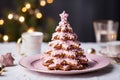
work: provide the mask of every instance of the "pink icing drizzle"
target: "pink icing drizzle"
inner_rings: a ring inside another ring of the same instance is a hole
[[[59,31],[54,33],[53,32],[52,39],[54,41],[49,42],[50,49],[44,53],[50,52],[50,54],[47,54],[50,56],[44,56],[47,57],[43,59],[45,59],[44,62],[48,61],[49,60],[53,59],[53,62],[55,63],[50,64],[49,67],[55,67],[58,63],[59,65],[62,61],[66,60],[64,61],[68,61],[66,62],[74,65],[77,65],[77,67],[83,66],[83,65],[78,63],[78,60],[83,60],[87,61],[87,58],[84,56],[80,56],[84,54],[81,53],[85,53],[84,52],[82,48],[80,48],[80,43],[81,42],[77,41],[77,35],[74,33],[73,32],[72,28],[70,26],[69,21],[68,23],[67,19],[69,15],[68,15],[64,10],[62,14],[60,14],[61,20],[59,23],[60,24],[56,27],[56,31]],[[55,57],[55,55],[63,54],[63,53],[67,55],[65,56],[75,56],[75,59],[70,59],[69,57],[65,57],[61,58]],[[71,46],[75,46],[78,47],[73,49],[67,50],[67,49]],[[62,46],[62,47],[61,49],[57,49],[55,48],[56,44],[58,46]],[[77,54],[80,53],[82,54],[78,56]],[[64,65],[63,65],[64,68],[68,67]],[[66,50],[62,49],[65,48]],[[57,39],[54,38],[58,37],[57,38]],[[67,36],[67,41],[66,39]]]
[[[54,34],[53,32],[52,39],[53,40],[54,40],[56,35],[57,37],[58,35],[59,39],[65,39],[65,37],[69,37],[69,39],[76,39],[77,37],[78,36],[74,33],[61,32],[55,32]]]
[[[80,47],[80,42],[78,41],[73,41],[69,40],[65,41],[59,40],[56,40],[49,42],[49,46],[50,44],[53,49],[56,45],[62,45],[62,48],[67,49],[68,49],[72,46],[71,45],[75,46]]]

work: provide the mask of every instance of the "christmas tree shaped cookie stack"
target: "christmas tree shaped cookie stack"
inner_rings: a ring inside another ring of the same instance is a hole
[[[69,22],[67,20],[68,14],[63,11],[64,12],[60,14],[61,20],[59,23],[60,24],[56,27],[56,31],[57,32],[53,33],[52,37],[52,41],[50,42],[49,43],[50,49],[45,52],[46,55],[48,55],[45,59],[44,57],[43,65],[47,67],[50,70],[61,70],[65,71],[72,70],[81,70],[86,68],[88,64],[87,65],[88,61],[88,60],[84,54],[84,52],[82,48],[80,47],[80,43],[81,42],[77,41],[77,35],[75,34],[70,26]]]

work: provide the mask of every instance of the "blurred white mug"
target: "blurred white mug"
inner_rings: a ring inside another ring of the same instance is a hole
[[[43,39],[43,33],[41,32],[24,32],[23,34],[22,32],[21,38],[19,38],[17,42],[18,46],[18,52],[21,54],[29,55],[38,54],[41,52],[41,46]],[[20,48],[20,43],[22,40],[22,44]]]

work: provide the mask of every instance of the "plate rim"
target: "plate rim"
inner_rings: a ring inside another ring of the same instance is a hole
[[[108,66],[109,64],[110,66],[110,60],[106,57],[98,55],[92,54],[84,54],[88,56],[90,55],[99,57],[103,58],[107,60],[107,64],[104,65],[104,66],[97,68],[90,69],[89,67],[89,69],[77,70],[64,71],[58,70],[43,70],[34,68],[32,69],[27,66],[25,66],[25,65],[21,63],[24,59],[36,56],[40,56],[44,54],[34,54],[36,55],[32,55],[27,57],[23,57],[19,60],[19,64],[26,69],[29,70],[38,72],[43,73],[57,74],[79,74],[84,73],[96,71],[104,68]],[[36,60],[38,60],[37,58]],[[97,63],[99,63],[98,61]],[[34,59],[34,61],[35,61],[35,60]],[[30,62],[30,64],[31,64],[31,63]],[[63,73],[63,72],[64,72],[65,73]]]

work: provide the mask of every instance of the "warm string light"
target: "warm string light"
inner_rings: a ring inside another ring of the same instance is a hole
[[[37,13],[36,14],[36,18],[41,19],[42,18],[42,14],[43,13],[39,12]]]
[[[44,0],[40,0],[40,6],[45,6],[46,5],[46,1]]]
[[[40,9],[36,9],[35,11],[31,9],[31,5],[28,1],[26,4],[25,2],[25,6],[21,8],[21,11],[24,13],[28,11],[29,13],[29,14],[33,15],[34,14],[37,19],[41,19],[43,15],[42,14],[39,10]],[[17,20],[22,23],[26,22],[25,21],[25,17],[23,16],[21,16],[17,14],[13,13],[9,13],[7,17],[8,17],[9,20],[13,20],[11,19]],[[41,7],[42,6],[43,7],[44,6],[48,3],[49,4],[53,3],[54,0],[40,0],[39,2]],[[6,42],[8,42],[9,38],[8,35],[4,35],[3,37],[3,41]],[[29,32],[34,32],[34,28],[30,28],[26,31]],[[2,19],[0,19],[0,25],[3,25],[4,24],[4,20]],[[1,38],[1,33],[0,36]],[[27,25],[26,24],[26,26],[27,26]]]
[[[8,35],[4,35],[3,37],[3,41],[6,42],[8,42],[9,38]]]
[[[35,11],[35,15],[37,19],[41,19],[42,18],[42,14],[37,8]]]
[[[36,9],[35,12],[32,9],[30,9],[31,8],[31,4],[28,2],[25,5],[24,7],[23,6],[21,10],[23,12],[25,13],[28,10],[30,14],[34,14],[34,12],[37,19],[41,19],[43,15],[42,14],[41,12],[39,12],[39,10],[37,9],[37,12],[36,12]],[[18,16],[17,14],[13,14],[13,13],[8,14],[8,19],[10,19],[10,20],[14,18],[15,20],[19,20],[19,22],[23,23],[25,21],[25,17],[24,16]],[[49,4],[53,3],[53,0],[40,0],[40,6],[45,6],[46,5],[46,1]],[[0,26],[2,23],[0,23]],[[28,9],[29,9],[29,10]]]
[[[34,28],[32,27],[28,29],[27,32],[34,32]]]
[[[54,0],[47,0],[48,5],[49,4],[52,4]]]
[[[22,24],[25,20],[24,16],[20,16],[19,19],[19,20]]]
[[[3,25],[4,24],[4,20],[2,19],[0,19],[0,25]]]
[[[27,10],[26,6],[25,8],[24,6],[21,10],[22,12],[26,12]]]
[[[10,13],[8,15],[8,19],[12,20],[11,19],[17,20],[22,23],[25,21],[25,17],[24,16],[20,16],[16,14]]]
[[[25,12],[31,8],[31,4],[27,2],[25,5],[25,7],[22,7],[21,11],[25,13]]]
[[[25,6],[28,10],[29,9],[31,8],[31,4],[30,3],[26,3]]]
[[[20,16],[19,18],[19,16],[12,13],[9,13],[8,15],[8,19],[10,19],[10,20],[14,18],[15,20],[19,20],[20,22],[24,22],[25,21],[25,17],[24,16]],[[34,14],[34,12],[31,8],[30,10],[31,6],[31,5],[28,1],[23,8],[22,6],[21,12],[22,10],[22,12],[26,12],[29,8],[30,9],[29,12],[30,14]],[[49,4],[53,3],[54,0],[40,0],[40,6],[45,6],[47,1],[48,5]],[[42,13],[38,11],[39,12],[35,12],[35,15],[37,19],[41,19],[42,17]],[[1,22],[0,20],[0,25],[3,25],[4,23],[3,19]]]
[[[11,13],[8,14],[8,19],[11,19],[9,20],[13,19],[13,14]]]

